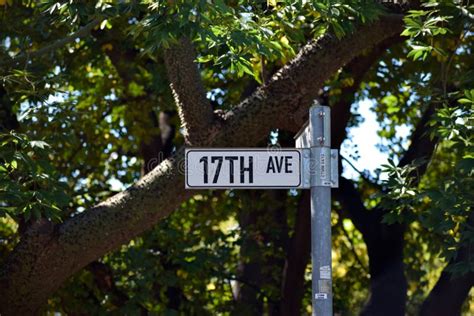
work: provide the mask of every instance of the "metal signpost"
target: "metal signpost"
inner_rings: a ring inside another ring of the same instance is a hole
[[[296,149],[242,148],[193,148],[185,150],[185,188],[190,189],[202,189],[206,188],[221,189],[291,189],[311,189],[311,240],[312,270],[312,288],[313,316],[331,316],[333,299],[332,288],[331,243],[331,187],[338,187],[338,151],[330,149],[330,108],[326,106],[315,105],[310,108],[309,123],[296,137]]]
[[[312,266],[312,315],[333,315],[332,310],[332,303],[333,299],[332,286],[331,245],[331,171],[335,170],[337,175],[337,161],[331,162],[330,135],[330,108],[323,106],[312,106],[310,110],[309,120],[310,124],[303,132],[305,136],[299,136],[308,141],[311,149],[311,157],[314,164],[311,180],[311,244]],[[337,154],[336,150],[333,154]]]

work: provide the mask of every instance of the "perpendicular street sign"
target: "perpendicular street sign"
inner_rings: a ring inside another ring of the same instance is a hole
[[[242,189],[246,188],[263,189],[277,188],[281,189],[296,188],[304,188],[303,171],[303,149],[261,148],[200,148],[192,149],[185,149],[185,186],[189,189],[216,188],[227,188]]]

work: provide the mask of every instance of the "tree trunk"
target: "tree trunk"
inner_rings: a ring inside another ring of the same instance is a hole
[[[443,271],[437,283],[430,293],[428,297],[423,303],[420,312],[420,316],[428,316],[461,315],[461,309],[471,289],[474,285],[474,272],[470,272],[461,276],[455,277],[450,272]]]
[[[263,311],[263,298],[259,296],[262,283],[262,257],[259,251],[259,244],[263,239],[257,226],[259,211],[255,203],[251,201],[262,199],[258,191],[249,191],[239,193],[242,208],[238,211],[238,219],[241,232],[241,239],[240,260],[237,273],[238,282],[237,287],[236,303],[232,315],[261,315]]]
[[[284,254],[287,244],[286,203],[287,190],[270,190],[268,191],[255,191],[241,192],[243,210],[239,210],[239,221],[242,233],[241,260],[238,275],[240,281],[236,307],[233,313],[237,315],[258,315],[263,314],[278,315],[279,304],[275,304],[280,294],[278,290],[281,283],[281,274],[275,274],[273,269],[282,267],[284,262]],[[267,305],[263,304],[266,297]]]
[[[462,275],[454,275],[445,268],[442,273],[438,281],[427,298],[423,303],[420,312],[420,316],[429,316],[460,315],[463,304],[468,296],[471,289],[474,285],[474,271],[472,270],[473,260],[472,255],[474,252],[474,241],[472,237],[474,224],[474,213],[471,213],[465,226],[462,239],[466,243],[462,245],[454,259],[452,259],[448,267],[454,265],[462,263],[469,265],[470,271]]]
[[[309,190],[304,190],[299,201],[297,210],[294,234],[289,244],[283,273],[282,296],[280,304],[280,316],[293,315],[300,315],[301,311],[302,301],[304,294],[304,274],[310,258],[311,239],[310,238],[311,221],[310,206],[310,194]]]
[[[340,201],[342,208],[342,213],[352,220],[357,229],[361,232],[368,249],[371,292],[370,297],[361,314],[366,316],[375,315],[394,315],[392,316],[404,315],[406,298],[407,282],[404,274],[403,259],[403,243],[404,225],[398,224],[388,225],[381,222],[384,214],[383,210],[377,208],[370,211],[366,209],[362,201],[359,193],[351,181],[341,177],[339,183],[339,187],[335,192],[335,197]]]
[[[403,255],[403,249],[404,245],[403,236],[405,230],[404,225],[398,224],[389,225],[381,223],[381,217],[372,221],[373,230],[371,234],[363,235],[367,245],[369,260],[369,266],[371,290],[371,295],[362,312],[361,315],[368,316],[374,315],[401,316],[405,315],[405,311],[407,284],[406,278],[404,274]]]

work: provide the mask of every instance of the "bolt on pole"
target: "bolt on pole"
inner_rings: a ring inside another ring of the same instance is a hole
[[[331,231],[331,165],[330,108],[327,106],[323,106],[315,104],[310,109],[310,117],[309,121],[311,154],[311,243],[312,269],[312,316],[333,316],[333,310],[332,276]]]

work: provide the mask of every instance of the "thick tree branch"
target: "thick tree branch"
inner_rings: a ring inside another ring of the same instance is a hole
[[[208,136],[208,132],[213,122],[213,112],[209,101],[206,97],[206,93],[203,86],[198,68],[194,60],[196,56],[193,45],[189,39],[185,37],[165,51],[164,57],[171,88],[175,99],[185,136],[188,145],[197,146],[205,144]]]
[[[185,191],[182,171],[183,151],[179,150],[172,159],[166,160],[127,190],[67,220],[58,227],[46,222],[39,222],[27,232],[4,264],[0,273],[0,311],[2,315],[21,314],[29,314],[37,312],[47,299],[65,280],[84,266],[150,228],[174,210],[187,198],[191,196],[192,191]],[[308,107],[324,82],[341,67],[364,50],[369,49],[383,40],[401,32],[403,23],[400,16],[384,16],[379,21],[361,27],[352,35],[340,41],[332,36],[327,36],[318,41],[306,45],[295,59],[273,76],[269,83],[259,89],[250,97],[225,115],[225,121],[221,129],[210,135],[199,145],[216,146],[252,146],[267,136],[271,128],[279,127],[285,119],[295,120],[291,115],[298,107]]]
[[[381,20],[370,25],[362,26],[357,32],[339,42],[334,36],[328,35],[303,47],[297,57],[275,74],[268,83],[261,87],[251,96],[225,115],[226,127],[222,132],[215,136],[225,144],[236,142],[234,146],[247,146],[257,139],[263,139],[268,131],[275,127],[280,128],[291,125],[301,127],[304,117],[298,115],[297,109],[303,108],[306,116],[308,107],[318,95],[323,83],[342,67],[365,50],[370,49],[380,42],[401,32],[403,28],[402,15],[386,15]],[[245,131],[245,135],[239,135],[238,141],[233,133],[237,130]],[[260,119],[250,119],[251,117]]]
[[[398,34],[397,34],[386,39],[369,51],[353,59],[344,69],[344,71],[350,74],[353,79],[353,84],[344,88],[339,99],[333,104],[331,104],[331,119],[333,123],[341,120],[346,123],[341,126],[346,126],[351,116],[351,110],[346,108],[351,107],[356,98],[356,94],[364,77],[372,65],[379,61],[380,57],[391,47],[399,43],[403,42],[404,39]],[[331,146],[334,148],[340,148],[342,142],[346,139],[347,129],[336,125],[331,131]]]

